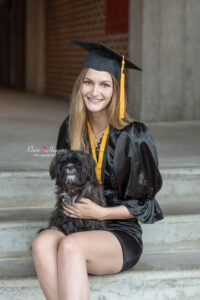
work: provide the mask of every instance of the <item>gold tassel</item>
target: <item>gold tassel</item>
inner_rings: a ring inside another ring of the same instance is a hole
[[[124,98],[125,91],[124,93],[125,87],[125,76],[124,69],[125,61],[124,56],[123,54],[121,69],[121,73],[120,88],[120,117],[121,119],[124,118],[124,112],[125,108],[124,105],[125,107],[124,101],[125,103]]]

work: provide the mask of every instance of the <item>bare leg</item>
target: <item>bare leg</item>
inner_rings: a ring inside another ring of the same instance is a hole
[[[99,231],[90,231],[75,233],[66,237],[60,242],[58,252],[58,274],[59,296],[59,300],[89,300],[89,285],[87,272],[94,274],[111,274],[119,272],[121,270],[123,263],[123,253],[119,240],[110,232],[97,230]]]
[[[64,300],[71,299],[75,300],[78,299],[85,300],[89,299],[89,283],[88,278],[86,261],[82,254],[80,248],[79,250],[77,246],[73,239],[69,236],[60,242],[58,253],[58,278],[59,296],[59,300]]]
[[[45,230],[38,235],[34,240],[32,246],[33,257],[38,278],[42,289],[45,296],[48,300],[58,300],[58,286],[57,281],[58,283],[57,274],[57,256],[58,246],[60,242],[65,236],[64,234],[56,230]]]

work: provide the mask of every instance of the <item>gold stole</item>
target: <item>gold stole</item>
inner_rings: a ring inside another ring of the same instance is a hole
[[[97,180],[98,180],[100,184],[102,184],[101,175],[102,170],[103,158],[104,153],[107,139],[109,132],[109,124],[107,127],[104,133],[101,143],[99,152],[98,161],[97,160],[95,148],[94,143],[92,138],[92,134],[91,127],[89,121],[87,121],[87,124],[89,136],[90,145],[91,145],[93,159],[95,160],[96,165],[95,169]]]

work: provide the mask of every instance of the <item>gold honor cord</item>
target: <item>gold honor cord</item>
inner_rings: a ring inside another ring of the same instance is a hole
[[[125,62],[124,55],[123,55],[121,67],[121,72],[120,89],[120,117],[121,119],[124,118],[125,104],[124,105],[125,99],[124,101],[125,91],[125,71],[124,73]]]
[[[101,175],[102,170],[103,158],[104,153],[107,139],[109,132],[109,124],[107,127],[104,133],[101,144],[99,152],[98,161],[97,160],[95,148],[94,143],[92,138],[92,134],[91,127],[89,121],[87,121],[88,132],[89,134],[89,139],[92,151],[92,155],[96,163],[95,171],[96,173],[97,180],[98,180],[100,184],[102,184]]]

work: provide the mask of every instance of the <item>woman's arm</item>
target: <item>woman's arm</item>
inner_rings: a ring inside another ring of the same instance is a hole
[[[114,164],[115,175],[117,180],[118,192],[119,199],[123,199],[121,202],[137,220],[143,223],[153,223],[164,218],[160,207],[155,198],[155,196],[162,186],[162,178],[158,168],[158,163],[156,147],[153,139],[147,127],[142,123],[134,122],[127,130],[124,134],[119,136],[115,149]]]
[[[127,219],[134,218],[132,214],[129,211],[124,205],[119,205],[121,206],[113,207],[102,207],[101,209],[101,213],[99,219],[100,220],[117,219]]]
[[[81,198],[78,203],[75,203],[71,205],[63,204],[64,213],[68,216],[72,217],[72,218],[93,219],[99,220],[118,219],[127,219],[134,218],[132,214],[129,211],[124,205],[122,205],[115,207],[103,207],[98,205],[89,199],[85,198]]]

